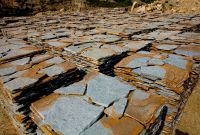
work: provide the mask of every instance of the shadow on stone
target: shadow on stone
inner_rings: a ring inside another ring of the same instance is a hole
[[[175,131],[175,135],[189,135],[189,133],[181,131],[182,130],[176,129]]]

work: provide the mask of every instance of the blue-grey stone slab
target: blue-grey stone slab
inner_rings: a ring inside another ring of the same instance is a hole
[[[97,47],[101,47],[99,46],[103,44],[99,43],[84,43],[82,44],[77,45],[73,46],[70,46],[63,49],[66,51],[68,51],[75,54],[82,53],[80,52],[87,48],[94,47],[99,48]]]
[[[133,95],[132,96],[134,99],[139,100],[144,100],[148,98],[149,98],[150,94],[141,90],[135,90]]]
[[[200,56],[200,52],[199,51],[195,51],[185,50],[178,49],[174,51],[176,52],[174,53],[183,55],[188,56],[194,56],[192,57],[198,56],[196,57]]]
[[[179,46],[175,45],[157,45],[156,48],[162,50],[169,50],[167,51],[172,50],[173,50],[177,48]]]
[[[176,58],[170,57],[163,60],[166,64],[169,64],[175,66],[179,68],[186,69],[188,61],[184,59],[180,58]]]
[[[30,60],[30,57],[26,57],[28,58],[23,58],[18,60],[12,61],[11,64],[16,65],[23,65],[27,64]]]
[[[106,35],[98,34],[100,35],[96,35],[92,36],[92,40],[94,41],[101,42],[109,43],[119,41],[121,38],[119,36],[113,35]]]
[[[52,58],[48,60],[45,61],[46,63],[51,64],[59,64],[63,62],[65,62],[63,61],[65,60],[60,57],[56,57]]]
[[[123,44],[124,46],[133,50],[137,51],[145,47],[151,43],[153,41],[131,41],[127,42],[126,44],[126,42]]]
[[[61,74],[65,72],[65,71],[62,67],[55,65],[39,70],[38,73],[46,74],[51,77],[53,77],[53,76]]]
[[[153,80],[162,79],[163,79],[166,73],[166,70],[159,66],[150,66],[146,67],[141,67],[141,75],[145,77]]]
[[[146,66],[147,65],[149,60],[151,59],[147,57],[141,57],[143,58],[138,58],[134,59],[126,65],[126,67],[133,68],[133,69],[136,68],[143,66]]]
[[[69,95],[67,94],[71,95],[69,94],[76,95],[83,95],[86,89],[86,83],[85,83],[81,81],[82,82],[78,82],[65,87],[62,87],[54,91],[56,93],[62,94],[66,94]]]
[[[92,48],[90,49],[89,49],[85,51],[81,54],[82,56],[90,58],[97,61],[104,58],[110,57],[116,54],[115,53],[113,50],[111,50],[103,48]]]
[[[130,90],[134,90],[135,88],[118,80],[118,79],[101,74],[99,74],[93,78],[90,80],[89,80],[87,84],[88,84],[87,89],[87,93],[86,95],[90,97],[94,103],[107,107],[113,102],[119,99],[119,98],[123,98],[126,97]]]
[[[93,134],[98,135],[113,135],[113,133],[111,129],[109,128],[105,128],[105,126],[99,121],[94,124],[89,128],[80,134],[81,135],[95,135]]]
[[[25,77],[20,77],[18,78],[17,78],[6,83],[4,85],[5,88],[12,92],[12,91],[20,89],[24,89],[22,88],[32,85],[38,81],[39,80]]]
[[[0,77],[0,80],[4,81],[2,82],[4,83],[9,81],[14,78],[20,77],[26,70],[22,70],[24,71],[19,71],[10,75],[6,76],[4,76]]]
[[[56,36],[51,33],[47,33],[43,36],[41,36],[42,41],[43,40],[47,40],[56,38]]]
[[[115,103],[111,106],[105,109],[104,112],[108,115],[114,118],[118,118],[122,117],[127,103],[127,98],[124,98],[120,99],[118,101],[114,102]]]
[[[3,76],[11,74],[16,72],[17,70],[15,66],[10,66],[12,67],[0,68],[0,76]]]
[[[88,103],[81,98],[80,97],[70,96],[66,96],[58,99],[46,110],[40,112],[44,118],[41,124],[47,124],[51,126],[53,130],[59,133],[66,135],[78,135],[93,124],[99,117],[102,113],[103,111],[103,107],[101,106],[96,106]]]
[[[129,49],[125,47],[123,47],[113,44],[107,44],[105,45],[104,45],[100,48],[105,48],[110,49],[116,52],[117,53],[121,53],[119,54],[124,53],[128,51],[129,51]]]
[[[149,60],[148,64],[151,65],[163,65],[164,63],[161,59],[153,58]]]
[[[66,44],[58,41],[57,42],[55,41],[51,41],[53,42],[48,42],[49,47],[50,46],[57,47],[64,46]]]

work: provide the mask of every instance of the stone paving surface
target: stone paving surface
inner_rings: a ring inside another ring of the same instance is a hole
[[[200,71],[200,34],[199,30],[200,22],[200,15],[165,14],[155,13],[154,14],[144,13],[131,14],[118,9],[113,10],[64,13],[59,15],[54,13],[43,15],[36,17],[28,17],[2,18],[3,23],[0,26],[0,72],[1,88],[0,95],[6,107],[5,109],[10,117],[19,134],[35,134],[94,135],[104,135],[171,134],[178,121],[186,102],[198,80]]]

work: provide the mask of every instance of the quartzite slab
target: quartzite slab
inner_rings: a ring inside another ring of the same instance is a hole
[[[95,76],[87,82],[87,91],[86,95],[90,97],[92,101],[96,103],[97,104],[107,107],[113,102],[121,98],[122,98],[126,97],[131,90],[135,90],[135,87],[133,87],[127,84],[120,81],[116,78],[111,77],[101,74],[99,74]]]
[[[51,129],[60,134],[64,134],[68,135],[69,134],[78,135],[91,125],[99,118],[103,111],[103,107],[101,106],[96,106],[88,103],[80,97],[72,96],[60,96],[56,94],[52,94],[32,104],[31,108],[33,109],[35,113],[39,114],[39,118],[36,122],[40,128],[44,126],[49,125]],[[42,131],[45,132],[45,130]]]

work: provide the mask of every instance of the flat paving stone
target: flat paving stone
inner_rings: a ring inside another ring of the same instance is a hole
[[[167,51],[176,49],[178,46],[176,45],[157,45],[156,48],[162,50],[167,50]]]
[[[65,62],[63,61],[65,60],[60,57],[56,57],[52,58],[48,60],[45,61],[46,63],[51,64],[59,64],[63,62]]]
[[[63,49],[66,51],[68,51],[75,54],[81,53],[81,51],[83,51],[85,49],[93,47],[97,48],[101,47],[99,46],[103,44],[100,43],[86,43],[82,44],[73,46],[70,46]]]
[[[137,58],[133,60],[125,66],[128,67],[135,69],[133,68],[137,68],[143,66],[147,66],[148,62],[150,59],[151,58],[145,57],[141,58]]]
[[[93,41],[102,42],[106,43],[110,43],[118,41],[121,39],[119,36],[113,35],[104,35],[98,34],[100,35],[94,35],[92,38]]]
[[[70,95],[83,95],[86,89],[86,83],[82,82],[79,82],[75,83],[71,85],[64,87],[62,87],[54,91],[56,93]]]
[[[1,68],[0,69],[0,76],[3,76],[11,74],[16,72],[17,70],[18,69],[14,66],[11,67]]]
[[[104,58],[110,57],[116,54],[113,50],[102,48],[92,48],[90,49],[89,49],[85,51],[81,54],[82,56],[90,58],[95,60],[98,61]]]
[[[179,68],[186,69],[187,67],[188,61],[184,59],[180,58],[169,57],[169,58],[162,60],[165,62],[163,63],[169,64],[175,66]]]
[[[129,42],[124,42],[124,44],[123,44],[125,47],[130,48],[130,51],[134,51],[134,52],[139,50],[149,45],[149,43],[150,45],[152,41],[127,41]]]
[[[43,118],[39,121],[39,125],[42,126],[49,125],[55,132],[67,135],[78,135],[93,124],[100,116],[103,112],[103,107],[90,104],[85,101],[80,97],[68,96],[57,96],[57,98],[52,98],[55,97],[51,95],[37,102],[32,105],[35,109]],[[46,103],[45,105],[45,100],[46,102],[50,102],[53,104],[48,105],[48,109]]]
[[[49,47],[50,46],[57,47],[65,46],[65,43],[60,42],[56,41],[58,42],[54,41],[55,42],[51,41],[53,42],[48,42]]]
[[[94,103],[107,107],[113,102],[119,100],[117,99],[123,98],[127,96],[129,92],[130,91],[135,89],[135,87],[133,87],[118,80],[118,79],[101,74],[99,74],[93,78],[92,79],[88,81],[87,91],[86,95],[90,97]]]
[[[153,117],[158,114],[157,111],[161,110],[158,108],[162,108],[165,102],[165,98],[161,97],[163,96],[153,95],[151,94],[143,91],[141,90],[135,90],[130,97],[130,100],[127,106],[127,108],[125,112],[125,116],[126,115],[130,117],[135,119],[140,122],[146,126],[152,120],[152,116]]]
[[[12,92],[19,89],[22,89],[28,86],[35,84],[38,80],[36,79],[28,78],[24,77],[21,77],[17,78],[8,82],[4,84],[4,88],[8,89],[11,93]]]
[[[114,44],[110,44],[108,45],[104,45],[100,48],[105,48],[110,49],[116,52],[117,53],[121,54],[122,53],[128,52],[130,50],[128,48],[120,46]]]
[[[190,47],[186,48],[184,48],[176,49],[175,52],[177,54],[188,56],[190,56],[199,57],[200,55],[200,48],[194,48],[194,49]]]
[[[123,99],[119,99],[119,101],[114,102],[114,104],[112,106],[105,109],[104,112],[111,117],[116,118],[121,118],[122,117],[125,110],[125,109],[127,102],[127,98],[121,98]]]
[[[56,36],[52,34],[47,34],[41,37],[42,40],[47,40],[56,38]]]
[[[146,77],[150,79],[156,80],[159,79],[163,79],[166,73],[166,70],[159,66],[149,66],[147,67],[141,67],[141,75]]]
[[[30,57],[26,57],[28,58],[24,58],[17,60],[16,60],[12,62],[11,63],[11,64],[16,65],[23,65],[27,64],[30,60]]]
[[[148,63],[150,65],[164,65],[164,64],[163,60],[155,58],[153,58],[149,60]]]
[[[143,132],[144,131],[144,127],[140,123],[133,119],[126,117],[124,117],[118,120],[119,119],[115,119],[107,117],[103,117],[102,119],[93,125],[88,129],[84,131],[81,135],[93,135],[95,132],[95,135],[137,135]]]
[[[39,69],[38,73],[46,74],[51,77],[53,77],[53,76],[61,74],[65,72],[64,68],[61,67],[56,65],[51,66],[40,70]]]

